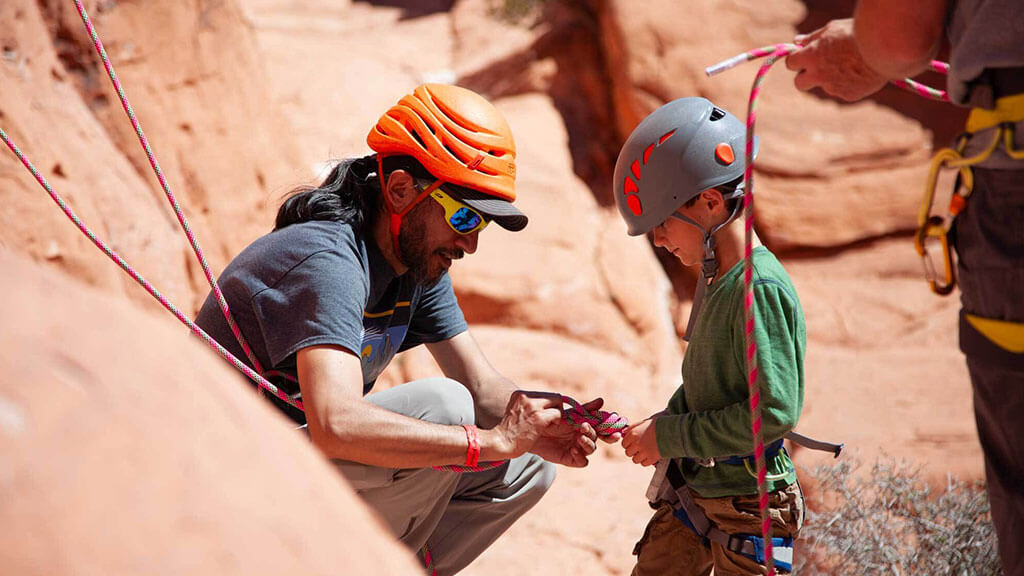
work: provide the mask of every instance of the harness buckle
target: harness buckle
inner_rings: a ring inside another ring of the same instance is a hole
[[[735,535],[730,535],[725,548],[731,552],[739,554],[744,554],[743,546],[748,540],[747,538]]]

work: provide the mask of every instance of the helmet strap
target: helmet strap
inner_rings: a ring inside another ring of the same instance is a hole
[[[701,266],[701,277],[698,281],[691,310],[683,340],[688,342],[693,332],[698,314],[702,305],[707,288],[712,284],[718,273],[719,267],[716,252],[716,242],[714,236],[719,230],[734,220],[739,214],[741,207],[741,203],[737,202],[728,218],[721,223],[708,230],[696,221],[685,215],[674,212],[670,216],[696,227],[701,231],[704,237],[703,244],[704,255]]]
[[[399,241],[399,236],[404,216],[431,193],[439,187],[444,182],[441,180],[437,180],[421,192],[405,209],[400,212],[396,212],[393,204],[387,191],[383,167],[383,158],[378,154],[378,174],[380,179],[381,193],[388,209],[389,219],[389,227],[392,239],[393,250],[396,257],[403,266],[407,266],[403,258]]]

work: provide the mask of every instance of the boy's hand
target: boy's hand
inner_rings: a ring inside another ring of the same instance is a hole
[[[654,423],[659,415],[659,413],[633,426],[626,428],[622,438],[622,445],[627,456],[631,458],[633,462],[645,466],[652,466],[661,458],[658,448]]]

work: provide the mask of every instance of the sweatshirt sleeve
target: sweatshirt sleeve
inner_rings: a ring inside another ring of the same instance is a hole
[[[803,353],[804,329],[799,303],[781,282],[773,279],[758,279],[754,285],[755,309],[755,332],[758,351],[758,383],[761,393],[762,427],[765,444],[777,440],[795,427],[802,409],[803,391]],[[663,457],[709,458],[748,454],[753,451],[749,398],[716,409],[702,412],[685,412],[659,417],[655,424],[659,451]],[[741,297],[732,327],[733,355],[746,380],[746,367],[744,337],[744,314]]]

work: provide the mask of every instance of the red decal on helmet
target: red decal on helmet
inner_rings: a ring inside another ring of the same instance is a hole
[[[634,215],[638,216],[642,215],[643,210],[642,203],[638,195],[639,190],[638,183],[642,178],[641,161],[635,158],[631,165],[631,171],[636,180],[627,175],[624,180],[624,186],[623,191],[627,198],[627,204]],[[660,137],[656,143],[651,143],[644,151],[642,157],[643,166],[647,164],[655,147],[659,146],[669,139],[677,130],[673,130]]]
[[[624,193],[627,195],[634,194],[638,194],[638,189],[637,185],[633,180],[633,179],[627,176],[624,182]]]
[[[656,145],[653,143],[647,147],[644,152],[643,157],[643,164],[646,165],[652,152]]]
[[[643,211],[641,202],[638,196],[636,194],[627,196],[627,203],[630,209],[634,215],[639,216],[641,215]]]

